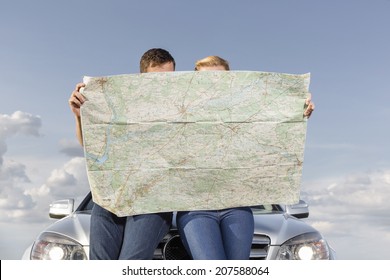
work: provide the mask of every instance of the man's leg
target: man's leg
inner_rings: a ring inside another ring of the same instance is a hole
[[[162,213],[146,214],[127,217],[126,225],[124,235],[122,248],[119,259],[138,260],[149,260],[153,258],[154,252],[159,243],[168,232],[170,228],[172,219],[172,212],[167,213]]]
[[[89,258],[92,260],[113,260],[118,259],[121,249],[124,229],[126,221],[126,218],[121,218],[112,213],[96,204],[93,207],[91,215],[90,234],[90,254]]]

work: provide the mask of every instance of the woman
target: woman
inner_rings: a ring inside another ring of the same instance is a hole
[[[254,226],[253,213],[249,207],[240,207],[218,210],[192,211],[178,212],[176,221],[184,246],[193,259],[200,260],[224,260],[231,259],[242,260],[249,259],[254,230]],[[210,56],[196,62],[195,71],[229,71],[229,63],[225,60],[217,56]]]

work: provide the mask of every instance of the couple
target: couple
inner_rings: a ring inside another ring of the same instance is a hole
[[[204,260],[249,259],[254,229],[253,213],[249,207],[241,207],[211,211],[186,211],[177,213],[176,223],[186,250],[193,259]],[[95,203],[91,215],[90,242],[90,260],[102,259],[106,260],[121,259],[152,259],[156,247],[169,230],[172,222],[172,212],[156,213],[122,217],[118,217]],[[140,73],[175,71],[175,61],[169,52],[163,49],[155,48],[144,53],[140,61]],[[70,107],[75,116],[76,124],[76,134],[79,141],[83,145],[80,113],[80,108],[85,100],[80,92],[81,88],[86,86],[82,83],[78,83],[69,100]],[[227,61],[217,56],[210,56],[196,62],[195,71],[217,70],[228,71],[230,66]],[[315,106],[308,100],[308,106],[304,114],[309,117]]]

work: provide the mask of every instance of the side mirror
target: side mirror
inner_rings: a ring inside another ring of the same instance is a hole
[[[59,219],[60,219],[69,215],[72,213],[73,213],[74,207],[74,199],[66,199],[64,200],[60,200],[53,202],[50,206],[49,214],[50,218]]]
[[[291,215],[299,219],[305,218],[309,217],[309,207],[307,203],[305,201],[301,200],[300,200],[298,204],[288,205],[286,207],[286,212]]]

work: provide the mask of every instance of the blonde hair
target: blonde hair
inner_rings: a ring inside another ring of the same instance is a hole
[[[230,70],[229,66],[229,62],[222,58],[218,56],[209,56],[199,60],[195,63],[195,71],[197,71],[202,67],[218,66],[222,66],[226,69],[224,70]]]

